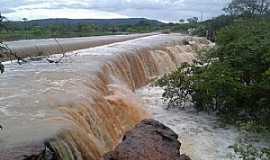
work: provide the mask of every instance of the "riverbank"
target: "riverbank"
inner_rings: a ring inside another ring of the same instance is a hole
[[[187,154],[189,156],[194,160],[223,160],[236,159],[237,156],[231,146],[238,143],[251,144],[260,148],[265,147],[269,147],[269,136],[261,136],[248,133],[243,134],[240,130],[235,127],[229,125],[225,126],[213,115],[201,112],[199,114],[194,108],[177,109],[167,110],[167,104],[162,101],[162,97],[163,89],[158,87],[147,86],[137,91],[136,94],[139,98],[143,99],[144,106],[148,112],[152,113],[153,118],[161,122],[172,129],[178,134],[180,142],[182,143],[181,149],[181,153]]]

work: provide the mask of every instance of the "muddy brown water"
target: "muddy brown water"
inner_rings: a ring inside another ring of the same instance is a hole
[[[6,72],[0,76],[0,122],[4,128],[0,136],[0,154],[1,160],[16,159],[21,159],[25,155],[30,155],[40,152],[44,147],[43,145],[45,141],[50,144],[62,159],[82,159],[93,160],[98,159],[105,153],[113,149],[120,140],[124,133],[140,121],[151,116],[148,112],[144,110],[143,106],[134,95],[133,91],[146,85],[154,78],[175,69],[180,64],[184,62],[191,62],[195,56],[195,50],[200,48],[207,47],[208,43],[205,39],[180,35],[181,34],[161,34],[152,36],[121,42],[111,44],[103,46],[78,50],[66,53],[67,57],[62,60],[62,63],[56,64],[50,64],[45,60],[31,62],[21,65],[14,63],[5,64]],[[192,45],[184,45],[184,41],[190,41]],[[61,55],[52,55],[52,59]]]

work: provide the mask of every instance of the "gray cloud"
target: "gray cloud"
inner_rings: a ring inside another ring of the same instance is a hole
[[[203,13],[205,18],[209,17],[213,17],[218,15],[222,13],[222,9],[229,0],[169,0],[79,0],[32,0],[0,0],[0,11],[4,14],[8,14],[14,12],[15,15],[23,11],[31,10],[35,15],[35,10],[39,10],[41,9],[50,11],[51,10],[66,9],[91,10],[100,11],[104,13],[115,13],[116,15],[120,15],[132,17],[143,17],[161,20],[166,21],[176,21],[181,18],[185,18],[195,16],[199,16]],[[91,18],[96,18],[94,17],[88,17]]]

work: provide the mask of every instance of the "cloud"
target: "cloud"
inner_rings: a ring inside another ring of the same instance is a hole
[[[9,19],[20,20],[22,20],[22,18],[26,18],[30,20],[37,19],[56,18],[63,18],[80,19],[95,18],[99,19],[103,19],[122,18],[128,18],[128,16],[117,14],[118,13],[107,12],[96,10],[76,9],[30,9],[26,10],[19,10],[14,12],[8,13],[6,17]],[[35,14],[32,13],[35,12]]]
[[[0,0],[0,11],[8,17],[13,19],[17,19],[22,17],[26,17],[30,19],[47,18],[60,18],[59,16],[63,16],[62,18],[112,18],[135,17],[142,17],[161,20],[164,21],[177,21],[182,18],[185,18],[195,16],[199,16],[199,17],[203,14],[205,18],[216,16],[222,13],[222,8],[224,7],[228,0],[157,0],[79,0],[24,0]]]

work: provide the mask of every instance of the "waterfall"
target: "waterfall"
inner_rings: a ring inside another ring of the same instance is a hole
[[[31,140],[30,144],[41,142],[61,159],[70,160],[93,160],[100,159],[103,154],[113,149],[120,141],[124,133],[144,119],[152,116],[144,110],[140,102],[133,93],[133,91],[146,85],[154,79],[175,69],[180,64],[184,62],[191,62],[195,58],[195,54],[197,50],[208,46],[208,42],[202,38],[184,36],[177,34],[171,34],[169,35],[157,35],[113,44],[99,47],[80,50],[70,53],[71,54],[76,52],[76,56],[66,60],[63,64],[47,67],[43,63],[31,64],[22,69],[24,74],[19,73],[17,69],[16,75],[7,86],[0,85],[1,89],[10,89],[10,92],[0,94],[1,98],[7,96],[17,95],[18,102],[9,103],[12,98],[7,101],[0,102],[0,106],[22,105],[29,108],[34,107],[23,112],[30,111],[34,113],[41,109],[45,112],[43,118],[37,118],[38,124],[29,126],[31,134],[35,125],[49,132],[40,137],[34,134],[37,140]],[[31,92],[27,95],[21,96],[18,92],[23,90],[18,90],[28,85],[22,84],[16,84],[15,82],[26,77],[27,84],[32,85]],[[6,154],[17,153],[13,146],[19,144],[18,141],[0,150],[0,157],[14,157]],[[15,90],[11,90],[9,84],[18,85]],[[191,45],[185,45],[184,41],[192,41]],[[6,124],[10,124],[9,120],[3,120]],[[45,107],[35,107],[40,104]],[[5,76],[0,81],[5,81]],[[37,99],[40,103],[34,103]],[[35,122],[29,121],[29,125]],[[10,66],[10,70],[15,69]],[[21,103],[27,99],[27,102]],[[3,152],[9,150],[4,154]]]

